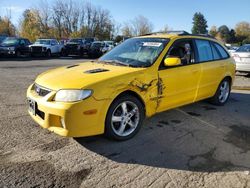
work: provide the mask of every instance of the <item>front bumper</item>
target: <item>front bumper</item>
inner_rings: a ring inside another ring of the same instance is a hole
[[[0,54],[3,55],[15,55],[16,54],[14,50],[0,50]]]
[[[73,137],[79,137],[96,135],[104,133],[104,128],[105,120],[107,109],[107,105],[105,100],[99,101],[95,100],[92,96],[82,101],[72,103],[58,102],[52,101],[56,93],[55,91],[51,91],[50,93],[43,97],[38,96],[38,94],[33,90],[31,85],[27,91],[27,97],[35,101],[37,105],[37,109],[39,113],[33,114],[30,110],[29,113],[33,120],[41,126],[57,134],[62,136]]]

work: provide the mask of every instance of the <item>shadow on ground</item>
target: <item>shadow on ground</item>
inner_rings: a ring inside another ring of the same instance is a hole
[[[99,136],[84,138],[74,138],[79,144],[88,149],[111,160],[122,163],[138,164],[163,168],[204,172],[216,172],[225,171],[246,170],[250,170],[250,164],[249,160],[250,154],[250,124],[246,124],[247,121],[238,122],[237,124],[233,121],[234,117],[238,115],[250,120],[250,116],[246,108],[250,108],[250,95],[238,93],[233,93],[226,106],[220,107],[211,105],[206,102],[201,102],[161,113],[145,121],[144,125],[139,134],[130,140],[122,142],[118,142],[106,139],[104,136]],[[223,122],[222,120],[225,116],[229,118]]]

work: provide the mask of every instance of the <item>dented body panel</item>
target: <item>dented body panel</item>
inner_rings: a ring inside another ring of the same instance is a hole
[[[153,65],[146,68],[138,68],[98,63],[94,61],[50,70],[38,76],[34,83],[52,90],[49,94],[44,97],[38,96],[34,90],[33,84],[27,89],[27,97],[37,102],[37,108],[44,113],[44,118],[39,117],[29,112],[32,118],[41,126],[62,136],[78,137],[96,135],[104,133],[105,127],[105,121],[108,110],[113,101],[122,93],[127,92],[133,92],[144,104],[146,117],[149,117],[159,112],[201,100],[213,96],[220,82],[227,76],[234,78],[235,65],[231,59],[210,63],[195,64],[193,65],[160,70],[159,68],[165,55],[176,39],[185,38],[193,38],[186,36],[166,35],[145,36],[144,38],[151,37],[169,38],[170,42],[166,46]],[[88,89],[93,91],[92,96],[84,100],[77,102],[55,102],[54,99],[56,92],[62,89]],[[219,68],[215,69],[216,65]]]

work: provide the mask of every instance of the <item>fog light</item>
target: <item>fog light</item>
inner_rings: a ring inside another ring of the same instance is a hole
[[[65,130],[66,128],[64,118],[62,118],[60,119],[61,125]]]

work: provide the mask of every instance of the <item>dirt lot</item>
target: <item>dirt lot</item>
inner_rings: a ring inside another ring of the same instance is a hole
[[[101,136],[77,139],[60,137],[41,128],[27,115],[26,92],[28,85],[32,83],[38,74],[54,67],[83,61],[78,59],[26,60],[18,61],[14,59],[8,61],[0,60],[0,187],[121,187],[224,187],[250,187],[250,91],[233,90],[231,97],[227,105],[221,107],[213,106],[205,102],[201,102],[161,113],[147,120],[139,134],[131,140],[124,142],[116,142],[108,140]],[[250,78],[238,76],[236,82],[250,84]]]

